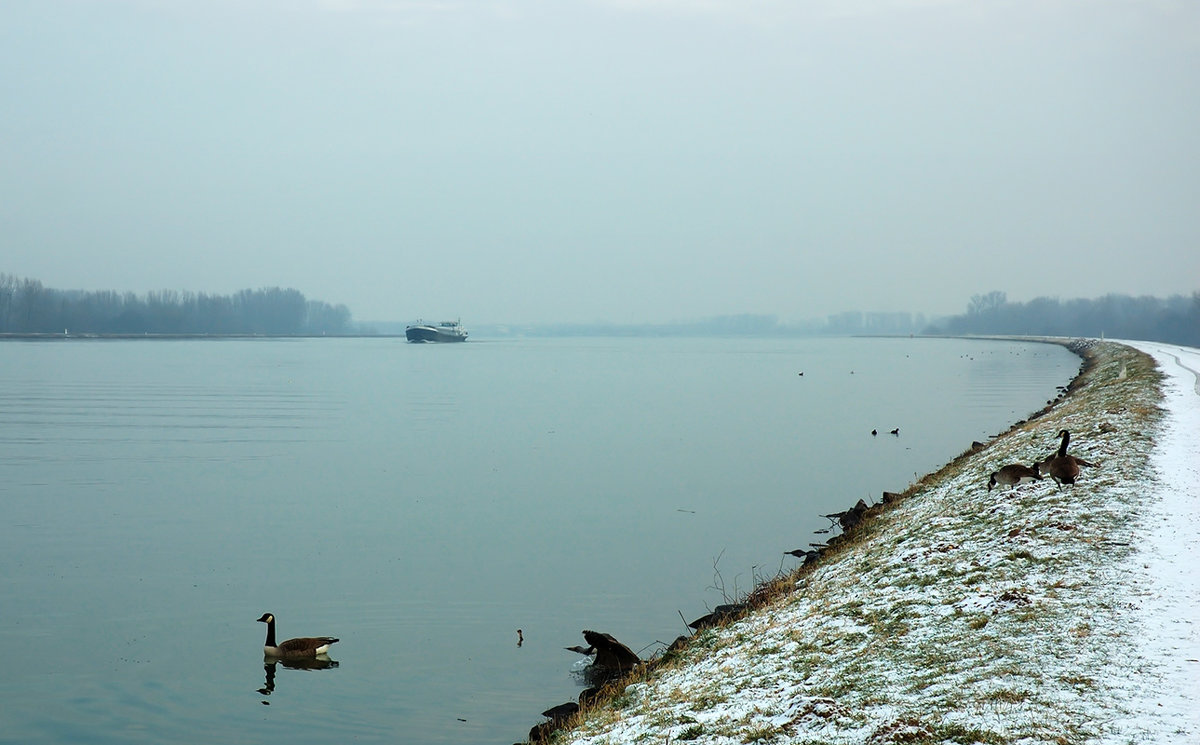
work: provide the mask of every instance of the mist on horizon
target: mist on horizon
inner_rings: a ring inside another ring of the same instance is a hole
[[[1012,299],[1192,294],[1200,264],[1200,6],[1185,2],[998,2],[871,0],[803,4],[601,0],[564,4],[314,0],[307,2],[14,0],[0,7],[0,230],[0,270],[63,289],[232,293],[244,288],[285,287],[351,309],[356,320],[455,318],[486,323],[650,323],[758,313],[794,322],[850,311],[959,315],[974,295],[1001,288]]]

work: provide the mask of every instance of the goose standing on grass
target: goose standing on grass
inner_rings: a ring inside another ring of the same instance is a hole
[[[269,612],[263,614],[257,621],[267,623],[267,630],[264,653],[267,657],[286,659],[303,658],[310,658],[326,654],[332,644],[338,642],[339,638],[327,637],[307,637],[290,639],[278,644],[276,642],[275,617]]]
[[[1073,485],[1080,472],[1079,466],[1071,456],[1061,456],[1055,455],[1042,462],[1050,476],[1058,485],[1066,484]]]
[[[1035,463],[1031,467],[1018,464],[1007,465],[989,475],[988,491],[998,484],[1008,485],[1012,489],[1019,484],[1042,479],[1039,464]]]
[[[1066,452],[1070,441],[1070,432],[1064,428],[1057,435],[1062,439],[1056,453],[1057,457],[1062,457],[1066,456]]]
[[[1056,484],[1074,484],[1080,473],[1080,465],[1092,466],[1093,464],[1070,455],[1066,453],[1070,440],[1070,434],[1068,430],[1064,429],[1059,432],[1061,444],[1055,453],[1038,464],[1040,469],[1049,474]]]
[[[1063,457],[1068,458],[1078,466],[1093,467],[1099,467],[1097,464],[1076,456],[1066,454],[1066,450],[1070,440],[1070,431],[1063,429],[1057,435],[1063,439],[1060,446],[1054,455],[1042,462],[1046,463],[1054,457]]]

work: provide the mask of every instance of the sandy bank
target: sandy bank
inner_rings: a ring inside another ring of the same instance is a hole
[[[1145,535],[1162,528],[1160,463],[1152,462],[1156,439],[1163,434],[1162,378],[1150,356],[1118,343],[1091,344],[1092,363],[1063,402],[1016,427],[981,450],[953,461],[854,532],[851,542],[787,580],[787,592],[743,620],[698,634],[683,653],[623,687],[614,700],[590,712],[559,741],[583,744],[691,741],[702,743],[977,743],[1192,742],[1194,721],[1149,710],[1159,690],[1187,679],[1165,673],[1141,639],[1147,619],[1137,596],[1148,571],[1141,549]],[[1016,488],[987,490],[988,473],[1007,463],[1030,463],[1054,451],[1063,428],[1073,432],[1071,452],[1100,465],[1085,470],[1077,486],[1060,488],[1048,480]]]

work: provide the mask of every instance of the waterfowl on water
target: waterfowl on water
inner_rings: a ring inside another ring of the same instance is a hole
[[[896,428],[892,430],[891,429],[890,434],[899,436],[899,428]]]
[[[1039,464],[1035,463],[1032,467],[1016,464],[1007,465],[989,475],[988,491],[998,484],[1008,485],[1012,488],[1019,484],[1042,479]]]
[[[306,637],[290,639],[277,644],[275,634],[275,617],[269,612],[263,614],[257,621],[267,623],[267,632],[264,647],[264,654],[269,657],[286,659],[293,658],[310,658],[327,653],[331,645],[339,641],[336,637]]]

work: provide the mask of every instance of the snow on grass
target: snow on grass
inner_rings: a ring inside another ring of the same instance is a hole
[[[662,662],[625,687],[612,701],[589,711],[575,730],[559,735],[563,743],[606,745],[691,741],[699,743],[1097,743],[1200,743],[1200,717],[1197,713],[1197,597],[1185,559],[1195,555],[1200,400],[1188,400],[1177,370],[1170,370],[1165,400],[1154,359],[1124,344],[1091,343],[1092,361],[1077,391],[1044,414],[1024,422],[974,455],[958,459],[911,489],[909,495],[854,531],[849,540],[791,578],[790,590],[738,622],[699,633],[676,659]],[[1071,453],[1099,465],[1084,469],[1077,485],[1058,487],[1050,480],[987,491],[988,473],[1007,463],[1030,463],[1055,451],[1063,428],[1072,431]]]
[[[1152,461],[1159,477],[1152,507],[1145,516],[1146,538],[1137,558],[1143,575],[1130,592],[1139,610],[1135,653],[1139,668],[1156,682],[1151,685],[1136,685],[1137,678],[1127,684],[1122,692],[1134,699],[1141,710],[1154,712],[1163,732],[1156,740],[1143,735],[1159,733],[1137,722],[1129,722],[1130,741],[1200,743],[1200,584],[1196,577],[1196,561],[1200,554],[1200,414],[1200,350],[1162,344],[1128,342],[1133,346],[1151,355],[1168,376],[1163,391],[1167,415]]]

